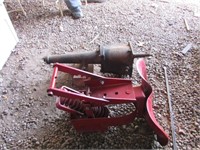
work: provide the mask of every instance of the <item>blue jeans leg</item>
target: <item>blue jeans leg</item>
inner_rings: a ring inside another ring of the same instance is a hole
[[[64,0],[67,6],[72,12],[75,11],[79,11],[80,10],[81,12],[81,1],[79,0]]]

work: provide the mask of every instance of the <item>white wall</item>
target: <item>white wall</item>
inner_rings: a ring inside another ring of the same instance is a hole
[[[0,0],[0,71],[7,60],[11,52],[14,48],[18,41],[18,38],[12,24],[10,19],[5,8],[4,3],[3,5],[3,0]]]

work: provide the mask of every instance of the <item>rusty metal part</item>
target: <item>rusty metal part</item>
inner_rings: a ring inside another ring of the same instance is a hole
[[[173,113],[171,101],[170,92],[168,80],[167,69],[166,67],[163,67],[165,75],[166,86],[167,90],[168,100],[169,106],[169,110],[171,122],[172,135],[173,143],[173,150],[177,150],[176,137],[175,131],[174,118],[174,113]]]
[[[111,78],[105,77],[98,75],[65,65],[56,63],[54,65],[54,69],[50,85],[47,91],[50,96],[57,95],[56,107],[62,110],[71,114],[71,121],[73,125],[78,132],[87,132],[106,131],[109,126],[115,126],[127,124],[134,122],[135,117],[140,118],[145,118],[150,127],[154,130],[158,140],[161,145],[166,145],[169,138],[157,121],[154,115],[153,110],[152,100],[153,100],[152,88],[147,79],[146,65],[143,59],[139,59],[136,64],[139,74],[142,80],[141,85],[133,85],[131,79]],[[85,89],[77,90],[64,86],[60,88],[56,88],[56,83],[58,72],[62,72],[67,73],[72,75],[81,76],[84,80]],[[132,112],[118,116],[110,116],[108,108],[106,106],[111,104],[113,105],[118,104],[134,104],[135,108]]]
[[[58,101],[60,106],[61,104],[63,109],[64,107],[66,111],[67,110],[69,109],[74,110],[79,113],[82,117],[87,116],[85,109],[87,108],[81,100],[76,99],[72,99],[64,97],[60,97]],[[103,106],[98,106],[94,107],[91,107],[92,112],[94,116],[92,116],[96,118],[103,117],[108,117],[109,113],[109,111],[107,107]],[[67,91],[67,89],[65,89],[65,87],[60,88]]]
[[[130,43],[127,44],[119,44],[103,46],[100,46],[99,50],[96,51],[86,52],[77,53],[73,52],[62,55],[48,56],[43,58],[45,62],[49,64],[52,63],[78,63],[84,65],[82,66],[89,64],[101,64],[101,72],[106,73],[114,73],[120,75],[127,75],[131,76],[132,74],[132,66],[134,58],[147,57],[152,55],[148,54],[135,54]]]

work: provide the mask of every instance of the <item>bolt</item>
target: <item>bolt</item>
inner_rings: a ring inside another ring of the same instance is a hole
[[[102,79],[100,82],[103,86],[104,82]]]
[[[130,94],[130,91],[128,90],[124,93],[129,94]]]

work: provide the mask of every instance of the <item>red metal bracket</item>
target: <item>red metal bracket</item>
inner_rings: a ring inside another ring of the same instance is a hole
[[[71,114],[71,121],[77,131],[82,132],[102,131],[106,131],[109,126],[113,126],[122,125],[130,123],[134,121],[135,117],[141,117],[146,119],[149,125],[155,132],[158,140],[161,145],[166,145],[169,138],[157,121],[155,117],[153,112],[152,99],[152,88],[147,81],[146,65],[143,59],[139,59],[136,64],[139,73],[142,79],[142,85],[132,85],[132,80],[128,79],[116,78],[110,78],[97,75],[65,65],[59,64],[58,63],[54,65],[54,69],[49,89],[47,91],[50,96],[54,95],[58,97],[56,101],[56,106],[60,109],[65,111]],[[60,88],[56,88],[56,80],[58,75],[58,71],[81,77],[85,86],[85,89],[80,91],[72,89],[68,87],[64,86]],[[106,105],[115,104],[127,104],[132,102],[136,108],[133,112],[122,116],[113,117],[109,116],[109,110]]]

